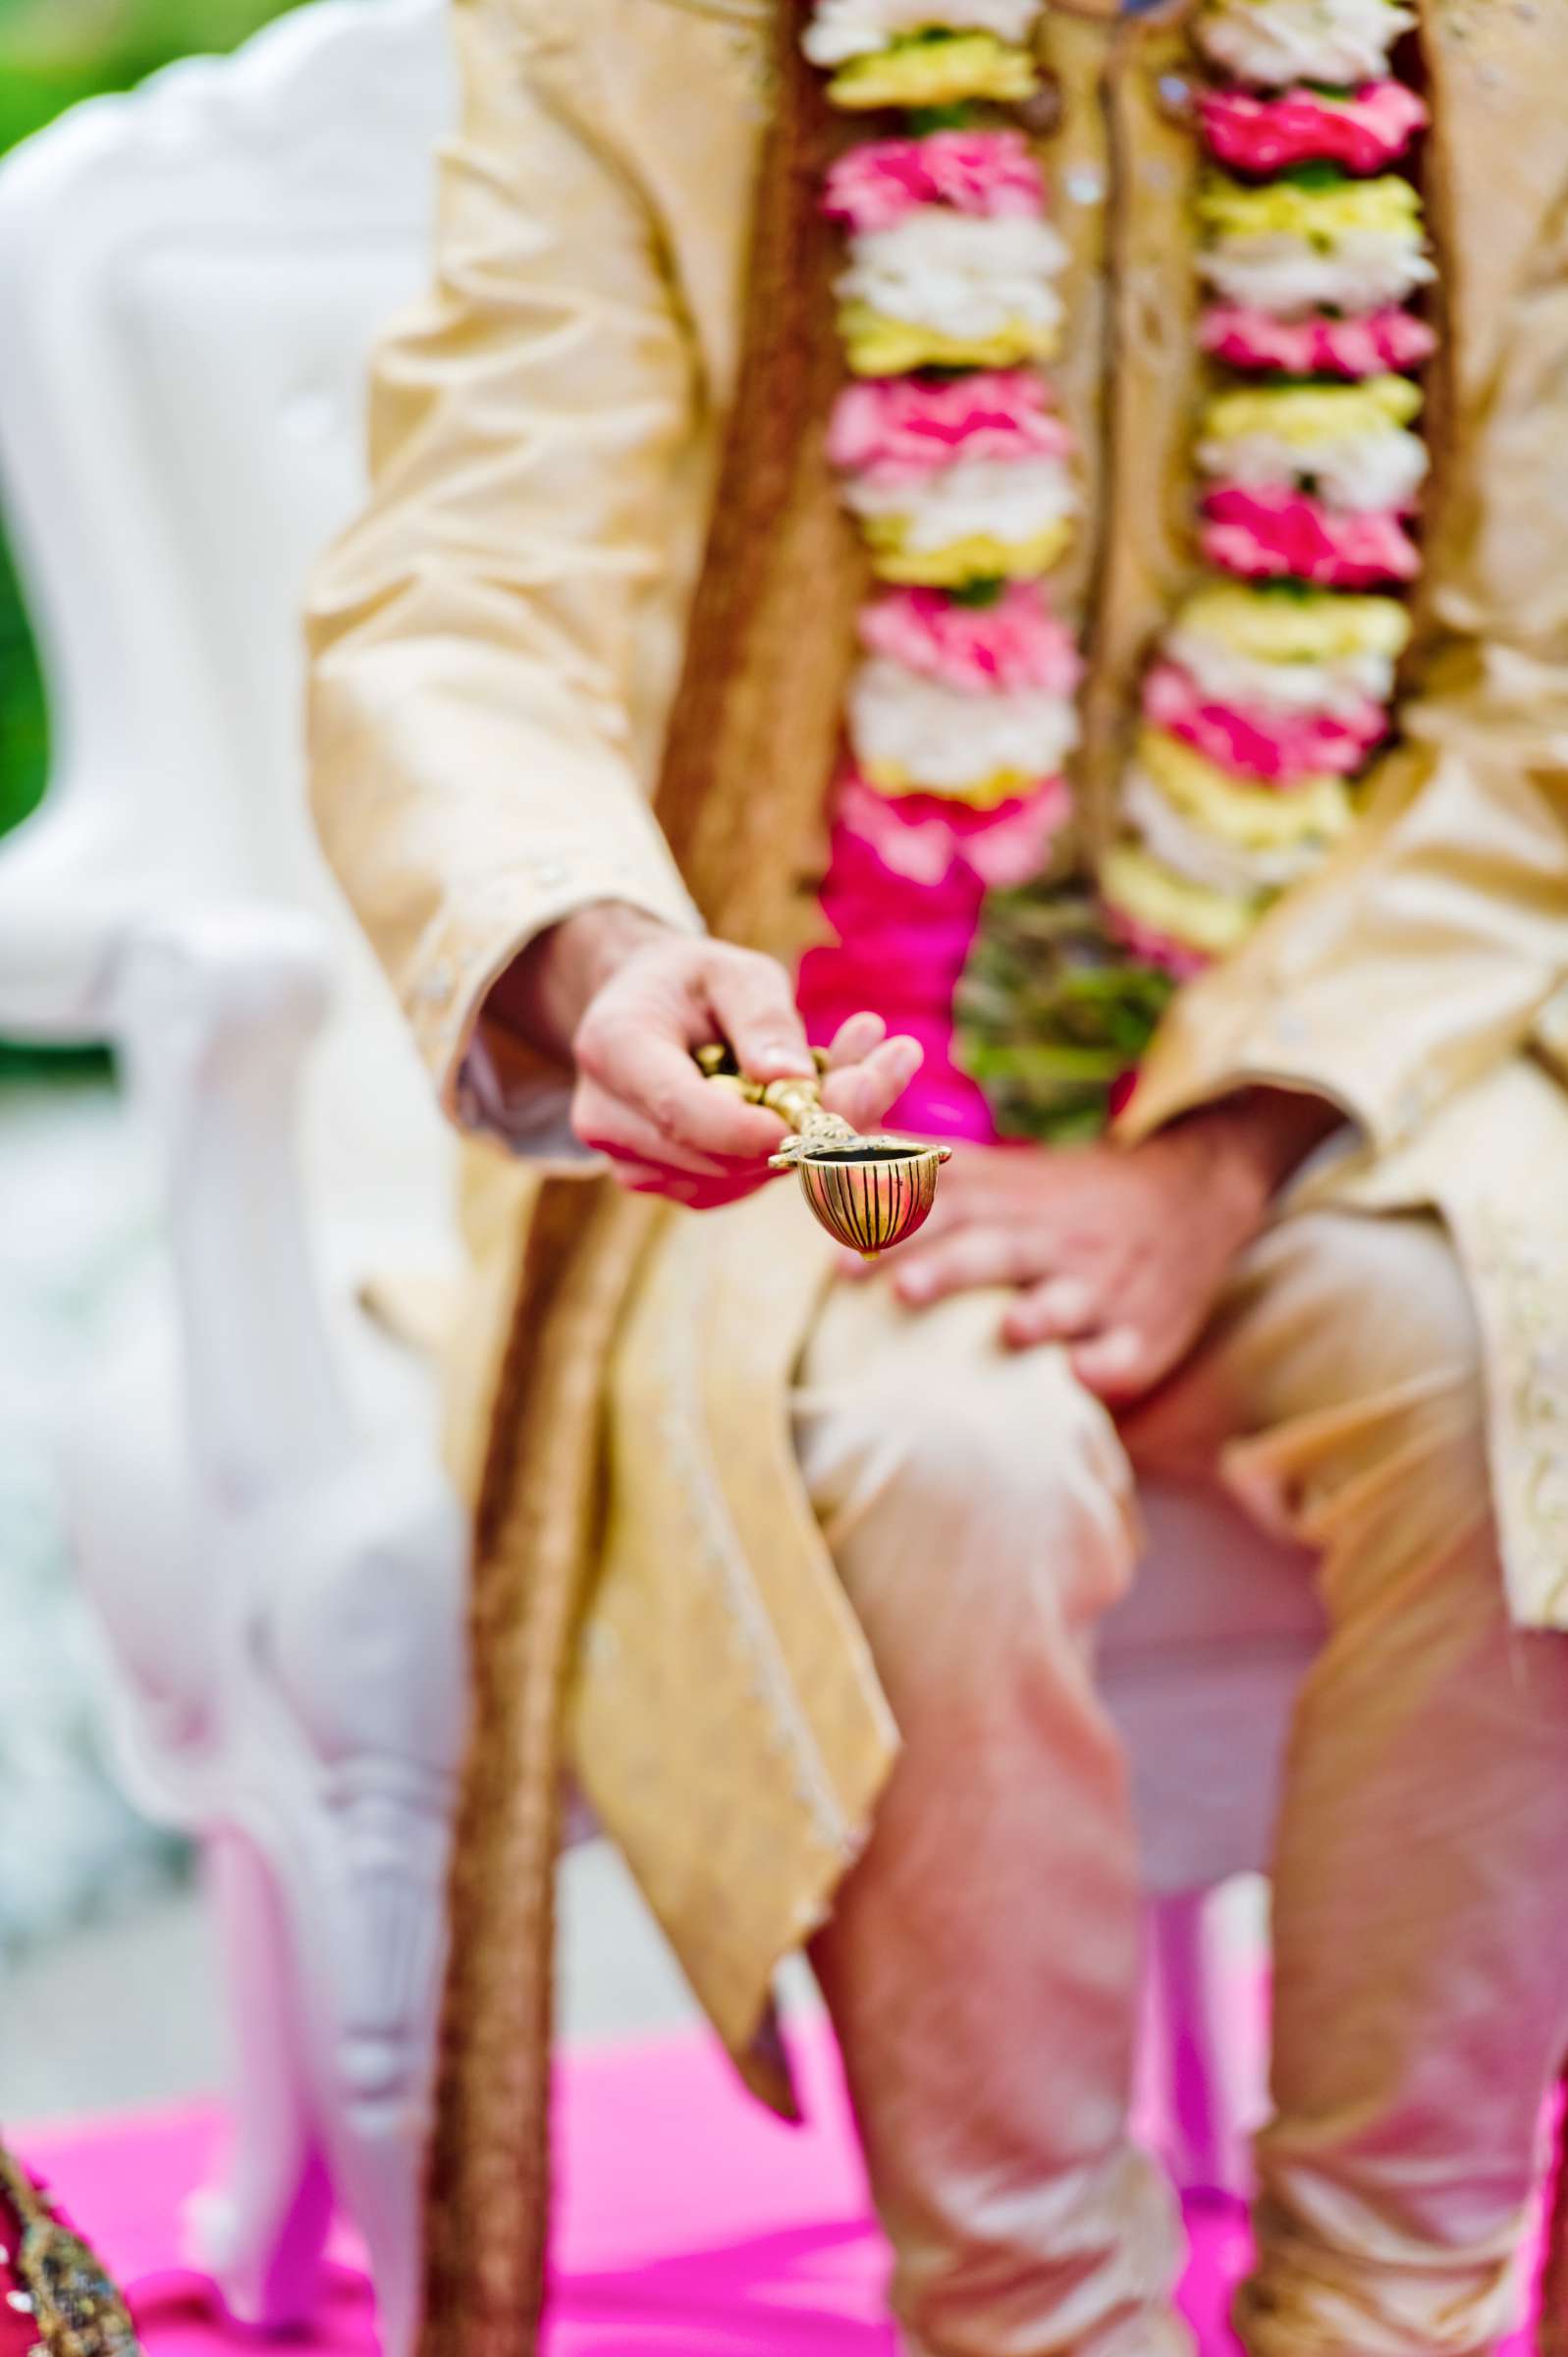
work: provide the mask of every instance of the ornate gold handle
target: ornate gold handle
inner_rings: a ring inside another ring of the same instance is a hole
[[[821,1078],[826,1060],[817,1052],[817,1073],[758,1083],[741,1073],[730,1049],[717,1044],[696,1050],[696,1062],[711,1081],[778,1114],[794,1132],[771,1163],[778,1170],[795,1169],[812,1215],[837,1238],[870,1259],[908,1237],[923,1224],[933,1205],[940,1166],[950,1157],[950,1148],[885,1134],[864,1136],[821,1103]]]

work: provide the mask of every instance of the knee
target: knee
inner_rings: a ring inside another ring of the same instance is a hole
[[[1087,1626],[1124,1591],[1134,1562],[1136,1528],[1130,1469],[1108,1414],[1075,1380],[1059,1350],[1007,1353],[996,1340],[1000,1312],[988,1297],[970,1296],[907,1320],[898,1347],[869,1359],[846,1351],[841,1368],[819,1360],[816,1379],[797,1403],[797,1443],[808,1491],[852,1599],[864,1617],[918,1615],[928,1628],[946,1626],[955,1644],[1025,1642],[1044,1623]]]
[[[1471,1524],[1488,1501],[1484,1348],[1467,1282],[1447,1232],[1435,1217],[1391,1218],[1327,1212],[1288,1223],[1276,1233],[1284,1289],[1298,1297],[1289,1307],[1324,1363],[1309,1387],[1332,1411],[1343,1438],[1344,1475],[1374,1477],[1380,1493],[1439,1509],[1442,1515]]]

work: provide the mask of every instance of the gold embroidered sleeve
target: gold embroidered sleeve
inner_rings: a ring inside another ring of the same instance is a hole
[[[449,1110],[544,1133],[565,1101],[562,1076],[511,1057],[504,1116],[482,1101],[463,1063],[489,984],[539,930],[596,900],[622,900],[684,929],[698,921],[647,807],[638,709],[644,611],[665,591],[676,504],[696,410],[692,354],[647,210],[595,117],[593,13],[562,0],[456,0],[464,92],[462,127],[441,157],[438,248],[430,296],[386,338],[375,362],[371,402],[372,500],[318,571],[309,607],[313,808],[327,852],[397,989]]]

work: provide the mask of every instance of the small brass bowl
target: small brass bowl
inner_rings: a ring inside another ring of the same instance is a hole
[[[816,1051],[816,1074],[792,1074],[763,1085],[738,1072],[731,1053],[722,1042],[696,1048],[694,1059],[709,1080],[778,1114],[793,1132],[770,1162],[775,1171],[797,1171],[806,1204],[820,1225],[838,1240],[869,1260],[918,1232],[932,1209],[940,1171],[952,1149],[886,1133],[865,1136],[821,1104],[821,1085],[828,1060]]]
[[[819,1223],[839,1241],[869,1259],[909,1237],[925,1223],[934,1203],[940,1167],[947,1157],[947,1149],[879,1140],[857,1145],[810,1147],[794,1161],[804,1198]]]

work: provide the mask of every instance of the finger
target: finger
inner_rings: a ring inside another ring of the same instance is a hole
[[[728,1041],[742,1072],[759,1081],[813,1072],[815,1066],[787,974],[775,959],[727,947],[716,949],[703,974],[709,1007],[720,1036]]]
[[[911,1248],[894,1276],[894,1289],[900,1298],[911,1305],[924,1305],[953,1293],[986,1287],[1023,1284],[1039,1278],[1043,1273],[1034,1240],[1017,1230],[993,1226],[963,1228],[927,1247]]]
[[[1024,1159],[1030,1149],[958,1149],[944,1178],[923,1231],[924,1238],[978,1222],[1001,1227],[1017,1220],[1043,1233],[1038,1188],[1032,1183],[1033,1176]]]
[[[887,1027],[883,1018],[867,1010],[852,1016],[839,1028],[828,1052],[829,1069],[835,1069],[863,1061],[887,1036]]]
[[[1090,1288],[1075,1278],[1054,1277],[1027,1288],[1007,1309],[1002,1320],[1002,1338],[1010,1347],[1027,1348],[1049,1342],[1082,1338],[1096,1332],[1100,1324],[1097,1300]]]
[[[611,1161],[611,1175],[618,1185],[629,1192],[660,1197],[698,1210],[719,1208],[740,1200],[766,1182],[767,1174],[707,1178],[657,1161],[647,1162],[631,1157],[618,1157]]]
[[[664,1143],[664,1158],[670,1159],[674,1149],[742,1165],[758,1165],[776,1150],[786,1130],[778,1116],[748,1104],[732,1090],[710,1081],[701,1074],[685,1048],[637,1019],[587,1024],[577,1043],[577,1064],[598,1087],[658,1131]]]
[[[1132,1399],[1151,1386],[1155,1371],[1150,1350],[1143,1337],[1127,1327],[1112,1327],[1078,1343],[1069,1353],[1073,1370],[1084,1387],[1107,1401]]]
[[[617,1164],[629,1162],[708,1179],[729,1178],[734,1175],[734,1162],[700,1152],[672,1137],[633,1107],[592,1082],[581,1082],[573,1098],[572,1121],[575,1133],[584,1145],[611,1158]]]
[[[629,1192],[656,1197],[694,1211],[703,1212],[726,1208],[753,1192],[762,1181],[707,1181],[650,1169],[643,1178],[633,1180],[621,1177],[623,1166],[616,1166],[617,1180]]]
[[[883,1042],[855,1066],[830,1073],[824,1085],[823,1103],[859,1130],[872,1130],[879,1126],[920,1069],[924,1054],[917,1041],[901,1036]]]

